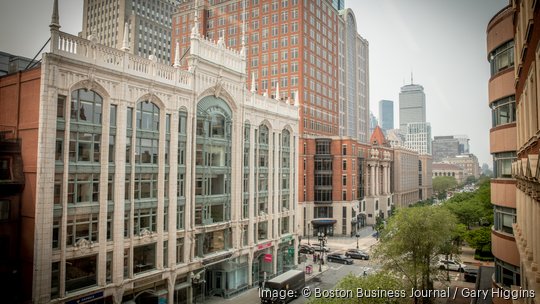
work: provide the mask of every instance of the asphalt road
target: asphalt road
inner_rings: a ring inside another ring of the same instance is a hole
[[[330,268],[321,275],[315,278],[309,282],[307,282],[306,287],[309,287],[313,292],[316,288],[320,288],[322,290],[327,290],[331,289],[335,286],[337,282],[347,275],[351,273],[355,275],[362,275],[365,269],[367,273],[371,272],[375,269],[379,268],[379,266],[373,264],[372,260],[354,260],[354,263],[351,265],[346,265],[330,262],[329,265]],[[307,303],[308,299],[301,296],[290,303],[298,304],[303,303]]]

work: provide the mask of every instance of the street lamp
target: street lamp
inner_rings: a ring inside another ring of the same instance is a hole
[[[319,259],[319,272],[322,272],[322,262],[324,258],[324,253],[323,249],[324,245],[324,240],[325,236],[324,232],[318,232],[318,237],[320,248],[321,255]]]
[[[308,245],[310,245],[310,223],[307,223],[307,231],[308,241]]]
[[[356,228],[356,236],[357,240],[356,245],[356,249],[359,249],[359,236],[360,238],[359,229],[359,220],[357,217]]]

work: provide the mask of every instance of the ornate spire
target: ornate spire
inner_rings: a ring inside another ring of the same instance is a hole
[[[294,101],[294,105],[298,107],[299,105],[299,92],[297,89],[295,92]]]
[[[279,101],[280,99],[279,86],[279,82],[277,82],[276,85],[276,92],[275,99]]]
[[[175,51],[174,64],[173,66],[176,68],[180,67],[180,48],[179,43],[180,42],[176,41]]]
[[[194,7],[194,26],[192,27],[191,34],[192,37],[199,37],[199,31],[198,12],[198,2],[199,1],[195,0]]]
[[[243,56],[247,55],[246,54],[246,21],[247,17],[246,12],[246,2],[245,0],[243,1],[242,26],[242,30],[241,45],[242,45],[240,53]]]
[[[129,44],[129,26],[127,22],[126,21],[124,28],[123,38],[122,51],[128,52],[130,51]]]
[[[252,73],[251,84],[251,92],[254,93],[256,92],[256,86],[255,77],[255,73]]]
[[[54,0],[53,5],[53,11],[52,13],[51,22],[49,26],[51,30],[56,29],[54,30],[59,30],[60,27],[59,20],[58,1],[59,0]]]

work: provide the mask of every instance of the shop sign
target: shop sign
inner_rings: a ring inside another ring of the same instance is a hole
[[[280,243],[283,243],[291,241],[294,239],[293,235],[289,235],[287,236],[286,236],[282,238],[281,237]]]
[[[291,256],[295,255],[294,254],[294,248],[290,247],[292,248],[288,248],[288,254]]]
[[[265,254],[264,257],[264,262],[272,262],[272,258],[273,258],[272,254]]]
[[[103,291],[95,293],[94,293],[75,300],[72,300],[65,303],[67,304],[76,304],[89,302],[103,297],[104,293]]]
[[[272,246],[272,242],[271,241],[263,244],[261,244],[257,246],[257,250],[260,250],[268,248]]]
[[[167,304],[167,296],[160,296],[158,299],[158,304]]]

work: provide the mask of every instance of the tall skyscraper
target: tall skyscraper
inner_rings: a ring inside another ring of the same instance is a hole
[[[380,100],[379,103],[379,122],[381,126],[381,128],[385,131],[389,130],[394,129],[394,115],[393,111],[394,109],[393,105],[393,101],[389,100]]]
[[[369,119],[368,42],[358,34],[354,14],[350,9],[338,11],[333,5],[343,6],[343,1],[325,0],[317,2],[297,0],[283,1],[260,1],[226,0],[213,2],[188,0],[181,3],[173,17],[173,42],[171,55],[175,53],[177,42],[182,55],[189,47],[189,35],[193,23],[195,2],[197,6],[200,34],[210,40],[222,40],[227,47],[241,51],[244,45],[246,49],[248,77],[245,84],[250,85],[254,82],[257,92],[275,96],[278,92],[281,100],[294,99],[297,93],[300,107],[301,134],[313,136],[349,136],[364,143],[369,142]],[[187,57],[179,64],[186,65]],[[246,39],[242,42],[244,30]]]
[[[160,63],[171,64],[171,15],[174,11],[177,0],[148,0],[144,1],[130,0],[84,0],[82,38],[92,38],[101,44],[114,48],[127,50],[133,54],[144,57],[155,56]],[[124,37],[126,23],[128,29],[129,37]]]
[[[399,96],[399,111],[400,129],[406,130],[408,123],[426,122],[426,104],[424,90],[423,86],[411,83],[402,87]]]

